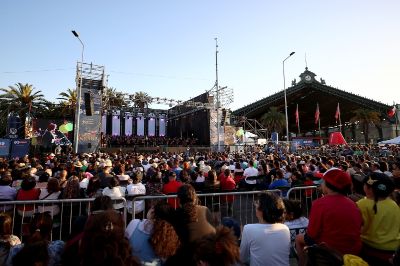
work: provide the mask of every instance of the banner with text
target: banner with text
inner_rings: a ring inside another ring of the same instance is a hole
[[[29,139],[18,139],[16,140],[12,140],[11,145],[11,159],[21,158],[28,154],[29,153],[30,141]]]
[[[102,123],[101,104],[102,100],[101,95],[102,91],[99,89],[91,89],[90,87],[86,87],[84,81],[81,91],[81,104],[79,118],[79,128],[78,137],[79,141],[78,146],[78,153],[88,153],[95,152],[100,147],[101,131],[102,127]]]
[[[10,139],[0,139],[0,157],[8,157],[10,152]]]

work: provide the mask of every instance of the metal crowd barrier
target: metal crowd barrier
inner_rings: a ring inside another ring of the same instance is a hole
[[[286,198],[287,198],[291,200],[296,200],[300,202],[302,210],[303,210],[303,215],[308,218],[310,213],[312,201],[316,200],[322,196],[322,193],[319,187],[315,186],[301,186],[297,187],[294,187],[289,189],[287,192]]]
[[[13,219],[12,227],[14,234],[18,236],[22,239],[28,235],[29,224],[32,218],[36,213],[45,212],[49,212],[53,219],[53,223],[52,240],[61,239],[66,241],[72,232],[73,234],[76,219],[80,217],[86,217],[91,213],[93,198],[86,199],[50,200],[20,201],[0,201],[0,212],[7,212]],[[255,213],[254,202],[259,194],[267,191],[275,193],[282,197],[283,193],[279,188],[274,190],[252,191],[229,191],[218,193],[198,193],[199,203],[209,208],[211,212],[213,224],[219,225],[224,217],[230,217],[237,221],[241,226],[251,223],[258,223],[258,220]],[[120,211],[126,225],[133,219],[142,219],[146,218],[147,211],[154,205],[156,201],[162,200],[174,202],[174,208],[178,207],[175,199],[177,195],[156,195],[152,196],[136,195],[129,195],[123,198],[113,200],[114,208]],[[287,190],[286,198],[299,200],[304,211],[304,215],[308,218],[311,207],[311,202],[321,196],[318,186],[306,186],[304,187],[295,187]]]
[[[35,214],[47,212],[53,217],[53,228],[51,236],[52,240],[66,240],[75,229],[74,227],[79,225],[75,223],[77,219],[86,217],[91,213],[92,203],[96,198],[89,198],[85,199],[46,200],[20,201],[0,201],[0,212],[7,212],[13,219],[12,229],[14,234],[20,237],[21,240],[29,235],[29,225]],[[123,217],[126,226],[127,207],[125,198],[121,198],[117,199],[113,199],[113,206],[119,206],[118,211],[120,211]]]
[[[249,223],[254,223],[258,222],[253,204],[258,194],[267,191],[276,193],[280,196],[282,196],[282,191],[278,189],[273,190],[255,191],[233,191],[217,193],[197,193],[201,205],[207,206],[210,210],[212,215],[213,225],[219,225],[223,217],[231,217],[237,221],[242,226]],[[173,199],[178,196],[174,195],[141,196],[139,196],[130,198],[133,202],[131,216],[128,214],[131,219],[143,219],[148,211],[155,202],[155,201]],[[137,201],[144,201],[145,209],[137,211],[135,207]],[[177,208],[176,201],[169,201],[175,203],[174,207]]]

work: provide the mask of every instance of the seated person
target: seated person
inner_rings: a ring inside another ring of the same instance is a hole
[[[400,245],[400,209],[396,203],[390,197],[394,189],[394,183],[391,178],[381,173],[372,172],[364,181],[364,189],[366,197],[358,201],[357,204],[361,211],[363,219],[363,225],[361,233],[361,238],[363,243],[362,256],[370,265],[389,265],[389,259],[394,255],[395,251]]]
[[[253,266],[258,265],[268,266],[283,265],[289,265],[290,241],[290,235],[289,228],[283,224],[285,207],[281,198],[275,194],[270,192],[265,192],[260,195],[259,200],[255,202],[256,213],[259,223],[257,224],[248,224],[244,226],[240,246],[240,253],[241,261],[249,264]]]
[[[296,240],[296,250],[299,257],[299,265],[304,265],[304,247],[316,244],[320,244],[324,242],[329,248],[333,249],[342,254],[348,254],[359,255],[361,248],[361,242],[360,233],[362,222],[361,214],[355,203],[345,196],[351,191],[352,182],[351,177],[345,172],[336,168],[332,168],[323,175],[324,182],[321,185],[324,197],[318,199],[313,202],[309,219],[309,223],[307,233],[303,234],[297,235]]]

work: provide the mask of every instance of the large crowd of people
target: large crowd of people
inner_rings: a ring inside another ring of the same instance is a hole
[[[14,160],[0,159],[0,262],[5,265],[241,265],[289,265],[291,250],[291,229],[304,228],[306,232],[296,235],[295,248],[299,265],[307,265],[307,247],[323,244],[341,255],[350,254],[355,255],[373,265],[395,265],[400,244],[400,146],[371,146],[321,147],[317,152],[309,153],[306,149],[291,153],[278,146],[270,145],[264,149],[243,153],[214,152],[189,154],[124,152],[79,154],[67,153],[55,154],[49,153],[38,156],[27,156]],[[51,233],[56,223],[60,223],[61,208],[57,205],[31,204],[17,205],[5,204],[9,201],[76,199],[95,198],[87,214],[76,216],[71,230],[62,239],[54,240]],[[250,191],[262,191],[253,205],[258,223],[244,225],[243,229],[232,216],[235,191]],[[288,188],[309,185],[318,186],[323,195],[312,203],[310,216],[304,217],[301,203],[284,197]],[[136,195],[160,196],[174,194],[176,198],[148,201],[131,199]],[[218,201],[201,202],[198,197],[202,193],[214,193],[225,192]],[[129,218],[127,226],[120,211],[125,206],[116,200],[122,197],[127,198]],[[223,220],[215,216],[215,212],[222,211],[215,202],[227,205]],[[283,197],[265,190],[281,189]],[[24,230],[24,239],[17,237]],[[22,227],[22,222],[29,223],[26,228]]]
[[[102,139],[102,143],[103,147],[123,147],[146,146],[150,147],[165,146],[193,146],[198,144],[198,139],[193,137],[184,138],[180,137],[156,136],[146,136],[124,135],[103,135]]]

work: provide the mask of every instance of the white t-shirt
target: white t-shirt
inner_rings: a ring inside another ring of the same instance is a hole
[[[104,196],[108,196],[112,199],[118,199],[125,196],[125,188],[117,186],[110,189],[109,187],[104,188],[102,192],[102,193]],[[124,207],[124,204],[122,203],[117,203],[113,204],[113,206],[114,209],[120,209]],[[123,189],[123,193],[122,191]]]
[[[255,168],[253,167],[249,167],[245,169],[244,172],[243,176],[245,177],[258,176],[258,170]]]
[[[249,224],[245,225],[243,230],[240,248],[240,253],[241,261],[245,263],[249,263],[250,266],[289,266],[290,240],[290,232],[288,227],[281,223],[276,223],[274,224]]]
[[[136,183],[138,184],[129,184],[127,187],[127,194],[130,195],[144,195],[146,194],[146,190],[145,186],[141,183]],[[139,201],[135,201],[134,208],[135,209],[133,210],[132,201],[128,201],[127,203],[128,207],[128,210],[131,214],[134,211],[135,214],[142,212],[145,208],[145,204],[144,200],[140,200]]]
[[[252,167],[249,167],[245,169],[243,175],[246,179],[245,178],[246,183],[251,184],[256,184],[256,180],[247,180],[247,177],[251,177],[258,176],[258,170],[256,168]]]

